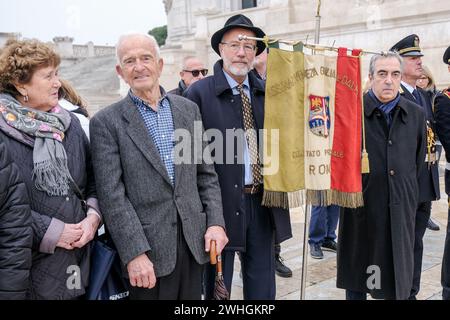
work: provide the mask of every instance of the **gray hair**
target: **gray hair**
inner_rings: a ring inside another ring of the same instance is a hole
[[[116,54],[117,64],[121,64],[120,58],[119,55],[119,49],[122,45],[124,41],[129,39],[130,38],[139,37],[143,37],[149,39],[155,49],[156,54],[156,58],[159,59],[160,57],[160,49],[158,44],[157,41],[154,36],[147,34],[135,33],[131,33],[129,34],[125,34],[120,36],[118,41],[116,45]]]
[[[383,59],[394,58],[398,60],[400,65],[401,72],[403,72],[403,59],[397,52],[393,51],[390,51],[386,52],[382,52],[381,54],[377,54],[373,55],[370,61],[369,71],[369,75],[373,77],[373,76],[375,72],[375,65],[378,60]]]
[[[190,60],[193,59],[195,59],[201,62],[201,61],[198,57],[194,56],[190,55],[192,56],[187,56],[183,59],[181,67],[183,71],[184,70],[187,69],[186,63]]]

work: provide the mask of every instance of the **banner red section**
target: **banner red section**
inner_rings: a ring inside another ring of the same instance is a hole
[[[333,145],[331,159],[331,189],[338,192],[345,193],[362,193],[361,168],[361,120],[362,111],[361,100],[361,82],[359,56],[361,50],[352,50],[352,56],[347,56],[347,48],[339,48],[338,53],[335,104],[335,119]]]

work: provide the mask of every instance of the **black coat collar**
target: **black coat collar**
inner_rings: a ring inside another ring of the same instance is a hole
[[[400,90],[400,94],[407,99],[420,105],[416,100],[416,99],[408,89],[402,84],[401,83]]]
[[[376,110],[378,110],[378,107],[379,101],[378,101],[371,97],[369,93],[364,94],[364,112],[366,117],[371,117]],[[402,96],[401,96],[397,106],[402,112],[402,121],[406,123],[406,119],[408,114],[408,108],[407,106],[408,100]]]

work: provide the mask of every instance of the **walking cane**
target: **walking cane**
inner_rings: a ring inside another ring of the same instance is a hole
[[[216,265],[216,271],[214,291],[213,296],[214,300],[229,300],[230,296],[228,291],[225,285],[222,270],[222,266],[221,255],[218,255],[216,249],[216,241],[211,239],[210,252],[210,262],[212,265]]]
[[[302,262],[301,283],[300,296],[300,300],[305,300],[306,282],[307,276],[307,272],[308,250],[309,228],[309,227],[311,212],[311,205],[306,205],[305,212],[305,221],[304,225],[303,242],[303,257]]]

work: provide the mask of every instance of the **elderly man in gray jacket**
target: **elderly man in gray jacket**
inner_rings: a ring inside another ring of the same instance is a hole
[[[214,166],[197,157],[202,153],[195,149],[194,137],[204,135],[194,135],[194,128],[202,128],[199,110],[196,104],[178,96],[166,93],[159,83],[163,62],[159,55],[159,48],[154,38],[147,35],[134,34],[120,37],[117,47],[118,64],[116,68],[118,73],[131,88],[128,95],[122,100],[98,112],[90,122],[93,161],[98,190],[98,196],[108,231],[111,235],[126,269],[125,276],[129,278],[130,299],[201,299],[201,277],[202,265],[208,261],[211,240],[216,240],[218,254],[228,242],[222,210],[220,188]],[[187,134],[189,143],[184,142],[182,151],[183,161],[176,157],[174,137],[180,132]],[[206,142],[199,145],[207,148]]]

